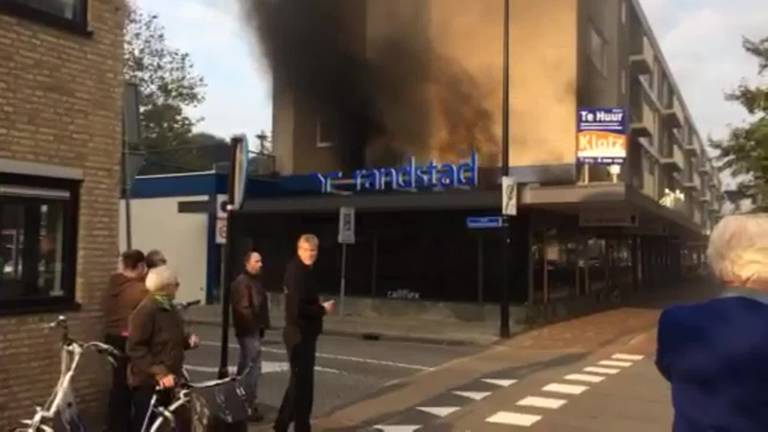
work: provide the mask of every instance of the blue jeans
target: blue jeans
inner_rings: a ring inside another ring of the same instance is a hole
[[[240,347],[238,364],[237,369],[237,374],[240,375],[246,371],[249,366],[253,369],[249,375],[251,379],[249,385],[253,392],[252,394],[257,398],[259,379],[261,372],[261,339],[258,333],[251,336],[239,337],[238,342]]]

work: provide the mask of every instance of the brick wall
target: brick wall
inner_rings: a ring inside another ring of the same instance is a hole
[[[73,336],[79,339],[101,339],[102,327],[101,303],[106,280],[114,267],[117,248],[117,206],[120,151],[122,78],[121,74],[124,0],[91,0],[89,8],[91,36],[78,35],[26,19],[0,14],[0,157],[83,169],[79,222],[76,297],[83,307],[79,312],[69,314]],[[6,430],[21,417],[30,418],[34,404],[42,404],[55,383],[58,373],[57,334],[42,332],[40,324],[54,319],[57,313],[0,317],[0,430]],[[99,412],[105,404],[108,370],[106,362],[91,353],[84,363],[78,378],[77,394],[80,405],[92,412]]]

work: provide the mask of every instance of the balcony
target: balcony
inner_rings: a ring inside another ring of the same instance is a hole
[[[630,64],[632,73],[636,75],[652,74],[655,61],[655,55],[653,47],[647,37],[643,37],[641,51],[630,55]]]
[[[699,198],[699,200],[703,203],[708,203],[712,201],[712,197],[709,188],[703,188],[700,193]]]
[[[678,97],[672,97],[672,101],[669,105],[664,107],[663,112],[663,116],[665,123],[673,128],[679,128],[683,126],[685,117],[683,110]]]
[[[645,100],[647,98],[640,96],[635,96],[641,99],[640,103],[633,104],[631,112],[631,123],[630,128],[632,133],[637,137],[652,137],[655,133],[654,121],[653,121],[655,113]]]
[[[683,183],[683,187],[690,190],[696,190],[700,189],[701,185],[701,179],[699,175],[695,172],[693,172],[692,168],[686,168],[687,174],[684,179]]]
[[[667,146],[672,148],[670,149],[668,148],[666,152],[662,154],[660,162],[664,165],[669,167],[676,171],[685,171],[685,158],[680,148],[676,145],[671,144]]]

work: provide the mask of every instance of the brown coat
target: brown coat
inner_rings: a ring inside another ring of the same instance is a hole
[[[263,286],[260,276],[243,273],[232,283],[232,310],[234,327],[237,337],[251,336],[255,335],[262,329],[268,329],[270,325],[268,301],[267,293]]]
[[[104,310],[106,323],[105,328],[105,334],[112,335],[124,335],[128,329],[128,322],[130,314],[134,311],[146,296],[148,292],[144,284],[144,278],[131,278],[121,273],[115,273],[110,277],[109,284],[109,291],[106,298]]]
[[[189,337],[185,332],[183,320],[175,308],[166,309],[153,297],[149,295],[134,312],[130,319],[129,331],[126,352],[129,358],[128,379],[130,387],[155,387],[158,379],[168,374],[182,376],[184,357],[184,351],[189,348]]]

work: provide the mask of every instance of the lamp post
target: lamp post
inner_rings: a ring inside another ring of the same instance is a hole
[[[501,176],[505,176],[509,175],[509,6],[510,8],[509,0],[504,0],[503,29],[503,70],[502,93],[502,134],[501,141],[502,151]],[[509,224],[510,220],[509,216],[503,215],[503,225],[501,229],[502,237],[502,282],[500,308],[500,338],[510,338],[509,295],[509,267],[508,262]]]

